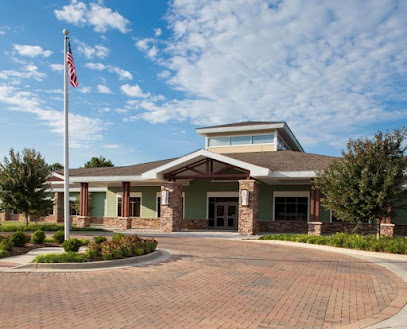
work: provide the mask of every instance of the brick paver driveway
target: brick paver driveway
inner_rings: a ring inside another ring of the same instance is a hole
[[[158,238],[160,247],[172,251],[175,256],[165,263],[141,268],[131,268],[92,272],[56,273],[0,273],[0,328],[222,328],[328,328],[351,324],[351,328],[368,323],[359,322],[379,314],[377,321],[398,311],[402,305],[400,294],[405,294],[403,282],[390,272],[379,266],[346,256],[297,248],[229,240],[178,238]]]

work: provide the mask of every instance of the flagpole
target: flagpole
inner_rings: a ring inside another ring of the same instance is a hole
[[[64,133],[64,234],[65,240],[69,240],[70,230],[70,218],[69,195],[69,140],[68,117],[69,110],[68,97],[68,81],[67,58],[67,46],[69,30],[65,29],[63,30],[64,38],[64,117],[65,121],[64,128],[65,126]]]

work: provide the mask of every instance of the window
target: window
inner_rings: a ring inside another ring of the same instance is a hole
[[[230,145],[230,138],[228,137],[224,137],[226,138],[210,138],[209,141],[209,146],[221,146]]]
[[[130,197],[130,217],[140,217],[141,202],[141,198],[139,197]],[[117,216],[119,217],[121,216],[122,208],[122,198],[120,195],[117,199]]]
[[[70,210],[69,209],[70,215],[71,216],[75,216],[79,215],[79,213],[75,207],[75,202],[74,200],[70,200],[69,202],[69,206]]]
[[[252,136],[237,136],[235,137],[231,137],[231,145],[235,145],[250,144],[252,143]]]
[[[208,200],[208,226],[212,227],[215,226],[215,204],[218,203],[231,203],[236,202],[234,203],[238,204],[239,197],[209,197]]]
[[[49,215],[54,215],[54,207],[51,207],[49,213]]]
[[[234,145],[240,145],[263,144],[267,144],[274,143],[274,134],[269,134],[265,135],[252,135],[254,136],[249,135],[241,136],[223,137],[209,138],[208,143],[208,147],[214,147]]]
[[[286,220],[303,221],[307,221],[308,215],[308,197],[275,197],[275,220]]]
[[[157,198],[157,218],[160,218],[161,216],[161,198],[159,195]]]
[[[286,143],[280,138],[278,138],[278,150],[288,150],[290,149]]]
[[[274,134],[269,134],[271,135],[261,135],[253,136],[253,144],[259,144],[274,143]]]

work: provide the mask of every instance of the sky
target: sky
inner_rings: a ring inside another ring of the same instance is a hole
[[[372,137],[376,132],[400,128],[407,123],[407,1],[385,0],[356,1],[352,0],[226,0],[206,1],[184,0],[165,1],[157,0],[51,1],[14,0],[0,2],[0,124],[1,128],[0,159],[6,156],[11,147],[21,151],[24,147],[34,148],[45,156],[47,163],[63,162],[63,28],[68,29],[79,83],[78,88],[69,87],[70,117],[70,167],[80,167],[93,156],[103,155],[117,165],[125,165],[181,156],[204,147],[204,139],[194,131],[198,127],[243,121],[286,121],[306,152],[339,156],[349,138]]]

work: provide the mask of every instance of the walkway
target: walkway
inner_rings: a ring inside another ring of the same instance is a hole
[[[339,254],[298,248],[222,239],[213,239],[159,236],[159,247],[170,250],[175,256],[165,263],[139,268],[129,268],[92,272],[50,273],[0,273],[0,321],[3,328],[70,328],[74,327],[97,328],[334,328],[349,325],[354,328],[375,316],[377,322],[396,313],[404,305],[406,297],[406,285],[399,277],[382,267],[363,260]]]

